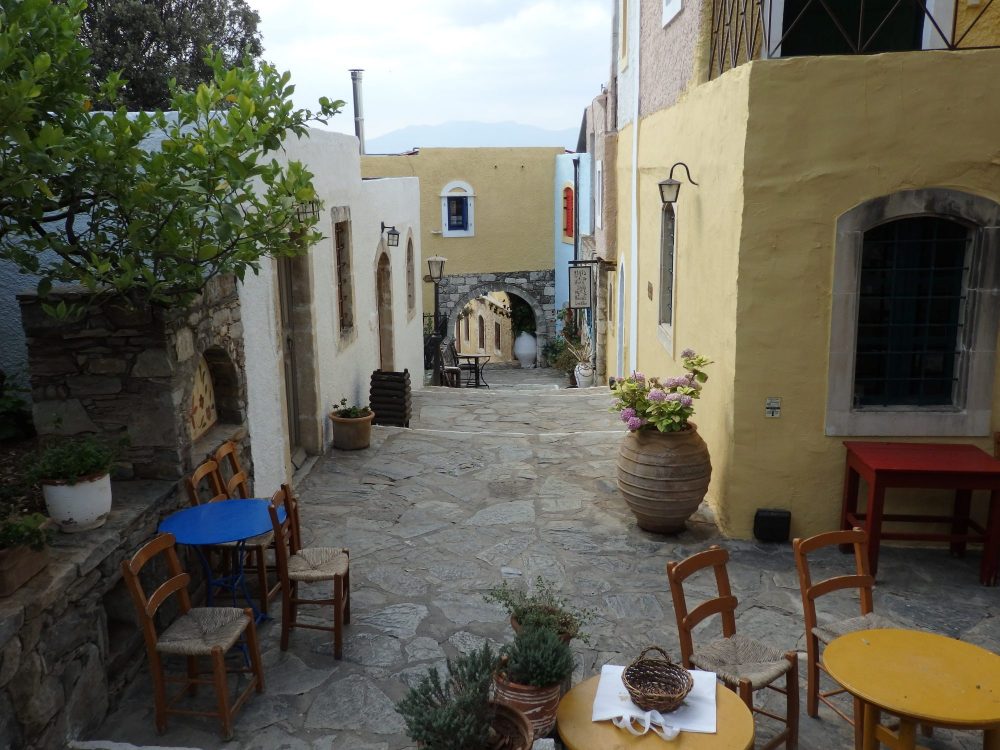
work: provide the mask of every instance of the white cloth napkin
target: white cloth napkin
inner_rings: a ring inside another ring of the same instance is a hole
[[[680,731],[716,733],[716,675],[710,672],[691,670],[694,686],[680,707],[663,715],[657,711],[643,711],[633,703],[622,681],[623,666],[605,665],[602,670],[594,702],[592,716],[593,721],[611,720],[617,726],[639,735],[651,730],[665,739],[674,739]]]

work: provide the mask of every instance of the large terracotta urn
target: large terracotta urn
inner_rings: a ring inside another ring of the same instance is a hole
[[[706,494],[711,476],[711,462],[707,446],[692,422],[686,430],[662,433],[654,429],[645,429],[627,433],[620,446],[617,467],[617,484],[626,502],[636,516],[639,527],[652,532],[668,534],[683,531],[687,520],[696,510]]]

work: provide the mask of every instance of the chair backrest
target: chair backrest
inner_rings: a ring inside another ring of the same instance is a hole
[[[820,597],[838,590],[858,588],[861,614],[870,614],[873,610],[872,590],[874,585],[874,578],[869,574],[867,551],[867,533],[859,528],[848,530],[826,532],[804,539],[797,538],[793,540],[793,552],[798,573],[805,620],[805,631],[808,635],[817,624],[815,601]],[[836,545],[852,546],[854,554],[854,564],[855,570],[853,574],[834,576],[818,582],[812,580],[807,556],[816,550]]]
[[[706,618],[717,614],[721,616],[723,636],[728,638],[736,633],[735,612],[738,602],[732,594],[726,566],[729,559],[728,551],[713,544],[709,549],[691,556],[682,561],[668,563],[666,568],[677,622],[682,661],[685,667],[692,668],[691,655],[693,651],[693,629]],[[703,602],[689,612],[684,590],[684,581],[692,575],[709,567],[713,568],[716,581],[718,596]]]
[[[121,564],[122,574],[136,610],[139,625],[142,631],[147,648],[154,651],[157,639],[154,619],[157,611],[172,595],[177,594],[179,599],[180,614],[184,614],[191,609],[191,603],[187,588],[191,576],[183,570],[176,551],[174,535],[168,533],[159,535],[143,545],[130,559],[123,560]],[[143,588],[140,578],[143,568],[161,554],[165,560],[169,577],[148,596]]]
[[[217,450],[214,455],[214,460],[218,465],[220,476],[224,482],[226,491],[231,498],[241,498],[246,499],[252,497],[250,490],[248,474],[243,470],[239,461],[237,444],[233,441],[226,441]],[[230,478],[224,477],[227,472]],[[222,470],[225,465],[226,471]]]
[[[454,342],[455,341],[449,341],[446,345],[442,346],[442,361],[444,365],[453,367],[458,366],[458,357]]]
[[[289,559],[301,549],[299,536],[297,503],[289,485],[283,483],[280,489],[273,494],[269,506],[269,512],[274,533],[275,559],[279,577],[284,588],[288,586],[287,569]],[[279,511],[283,507],[285,511],[284,519],[279,520]]]
[[[200,464],[185,481],[190,503],[192,506],[199,505],[205,502],[213,502],[218,500],[231,499],[225,487],[216,461],[209,459]]]

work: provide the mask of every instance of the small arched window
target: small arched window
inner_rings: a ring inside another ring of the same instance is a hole
[[[484,351],[485,349],[485,321],[483,316],[479,314],[478,319],[478,327],[479,341],[478,346],[479,350]]]
[[[474,211],[475,194],[471,186],[464,181],[456,180],[448,183],[440,193],[441,205],[442,237],[469,237],[474,236]]]
[[[413,314],[415,310],[415,272],[413,242],[411,238],[407,243],[406,260],[406,274],[407,306],[408,314]]]

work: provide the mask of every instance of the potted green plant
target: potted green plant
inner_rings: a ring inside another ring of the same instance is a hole
[[[51,520],[39,513],[10,517],[0,522],[0,597],[9,596],[48,565],[47,546],[51,539]]]
[[[88,436],[51,441],[46,444],[31,467],[30,474],[41,485],[49,515],[58,525],[61,531],[71,533],[94,529],[104,524],[110,512],[112,500],[110,473],[116,454],[115,450],[97,439]]]
[[[502,649],[499,669],[494,673],[495,699],[519,710],[529,719],[534,732],[534,740],[549,734],[554,726],[563,683],[571,676],[574,665],[569,645],[553,630],[543,627],[522,627],[511,644]]]
[[[509,614],[512,627],[517,634],[523,627],[543,627],[554,631],[567,643],[575,637],[586,642],[587,638],[581,628],[593,618],[593,613],[570,605],[567,600],[556,592],[553,584],[539,575],[535,580],[534,588],[532,592],[511,586],[506,580],[500,585],[489,590],[484,596],[485,601],[500,604]]]
[[[335,405],[330,413],[330,418],[333,424],[333,447],[342,450],[355,450],[369,448],[371,436],[371,424],[375,413],[367,406],[349,405],[346,396],[340,400],[339,405]]]
[[[674,533],[684,530],[687,518],[696,511],[708,489],[712,468],[707,446],[690,419],[707,377],[704,369],[711,361],[686,348],[680,355],[686,374],[674,377],[646,377],[642,372],[633,372],[629,377],[616,379],[612,389],[615,400],[612,410],[617,410],[629,431],[620,445],[617,466],[617,481],[619,489],[642,529],[658,533]]]
[[[396,707],[406,725],[408,735],[424,750],[527,750],[531,747],[533,734],[531,724],[517,709],[489,700],[492,677],[498,663],[496,655],[487,643],[480,649],[448,662],[448,676],[443,678],[434,667],[416,684]]]

